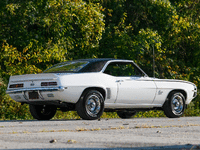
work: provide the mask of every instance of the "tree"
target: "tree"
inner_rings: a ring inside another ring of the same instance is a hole
[[[62,61],[80,58],[93,57],[96,55],[94,49],[98,46],[104,30],[104,24],[103,15],[101,12],[101,8],[98,4],[86,3],[80,0],[79,1],[59,0],[31,0],[19,1],[10,0],[6,1],[1,1],[0,20],[1,24],[0,35],[1,51],[4,51],[6,45],[15,49],[16,57],[15,61],[21,68],[27,66],[33,66],[36,68],[33,72],[40,72],[52,64]],[[1,68],[5,72],[8,67],[9,58],[2,58]],[[32,73],[30,72],[19,71],[15,74],[28,73]],[[4,54],[8,57],[9,54]]]

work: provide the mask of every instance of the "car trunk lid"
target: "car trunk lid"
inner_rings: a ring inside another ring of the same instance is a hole
[[[58,76],[56,74],[48,73],[44,73],[40,74],[31,74],[21,75],[11,76],[9,81],[8,88],[9,89],[15,89],[28,88],[45,87],[54,87],[59,86],[58,80]]]
[[[35,81],[42,81],[51,80],[55,80],[59,77],[54,74],[48,73],[43,73],[41,74],[31,74],[19,75],[11,76],[9,82],[11,83],[20,82]]]

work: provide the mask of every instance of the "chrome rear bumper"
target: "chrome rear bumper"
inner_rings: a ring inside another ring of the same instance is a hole
[[[29,91],[64,91],[65,87],[60,86],[58,87],[47,87],[43,88],[39,87],[37,88],[26,88],[14,89],[10,89],[6,90],[6,93],[9,94],[19,93]]]

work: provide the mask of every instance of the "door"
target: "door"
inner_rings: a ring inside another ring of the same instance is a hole
[[[118,91],[117,98],[115,102],[117,103],[132,104],[151,104],[153,101],[155,97],[156,91],[156,85],[153,80],[145,75],[145,74],[140,68],[133,63],[131,62],[113,62],[109,64],[105,70],[105,73],[109,74],[116,77],[116,82],[118,86]]]
[[[156,91],[156,86],[154,82],[150,78],[146,77],[128,77],[130,78],[124,77],[119,77],[116,82],[118,82],[118,94],[117,98],[116,103],[135,104],[151,104],[153,101],[155,97]]]

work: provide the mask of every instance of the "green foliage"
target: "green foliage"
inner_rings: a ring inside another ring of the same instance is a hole
[[[126,13],[125,12],[118,25],[113,27],[112,25],[107,27],[105,33],[104,33],[101,41],[100,42],[99,53],[100,51],[99,57],[104,57],[125,58],[129,58],[130,60],[131,53],[132,53],[130,48],[131,48],[133,43],[131,37],[127,34],[130,29],[131,31],[132,26],[125,26]]]
[[[146,111],[144,112],[139,112],[133,117],[136,118],[147,118],[160,117],[165,117],[165,115],[163,111]]]
[[[0,15],[1,21],[2,26],[0,32],[0,43],[3,44],[2,51],[4,51],[4,45],[8,45],[14,49],[18,60],[20,56],[21,57],[19,61],[24,64],[35,66],[37,69],[41,69],[43,70],[52,64],[62,61],[66,60],[73,59],[88,57],[93,57],[96,55],[93,51],[94,48],[98,47],[99,41],[101,38],[102,33],[104,29],[104,24],[103,15],[100,11],[102,7],[97,4],[87,3],[80,1],[82,0],[76,1],[51,0],[37,1],[16,1],[9,0],[1,3],[3,5],[0,11]],[[11,54],[9,58],[12,58]]]
[[[53,119],[80,119],[80,118],[77,113],[76,111],[71,111],[65,112],[57,111]]]
[[[2,46],[1,48],[0,46],[0,54],[1,52],[0,59],[0,73],[4,78],[4,80],[7,84],[9,76],[14,75],[29,73],[29,74],[34,73],[38,73],[42,71],[34,65],[29,63],[29,61],[35,57],[35,55],[25,54],[24,53],[26,52],[18,52],[16,48],[11,46],[7,43],[3,43]]]
[[[161,66],[165,60],[165,49],[162,49],[161,47],[162,41],[161,37],[158,33],[157,31],[154,31],[148,28],[144,29],[141,29],[135,38],[134,42],[134,46],[133,50],[134,54],[132,55],[132,59],[140,65],[146,72],[148,74],[154,76],[152,75],[153,61],[154,57],[157,65],[157,78],[158,76],[158,70],[159,68],[159,72],[163,66]],[[155,55],[153,56],[153,50]],[[160,75],[162,75],[161,72]]]
[[[28,105],[21,105],[21,104],[14,101],[6,94],[5,95],[6,86],[2,81],[1,79],[0,84],[0,119],[3,120],[13,120],[18,119],[22,120],[21,119],[25,120],[28,119],[33,119],[28,109]]]

